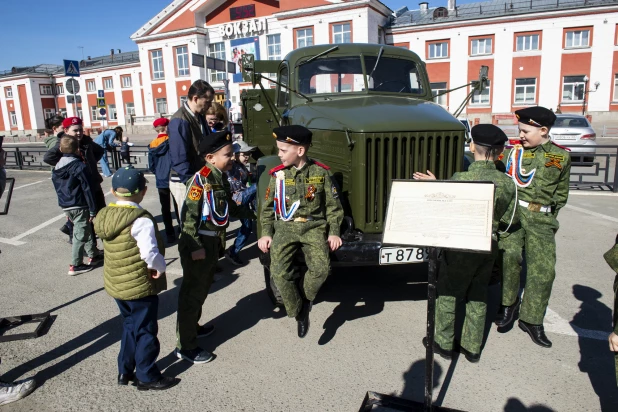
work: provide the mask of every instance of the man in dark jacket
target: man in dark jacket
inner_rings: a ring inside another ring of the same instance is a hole
[[[175,242],[175,233],[171,214],[170,193],[169,183],[171,167],[171,160],[169,150],[169,138],[167,132],[167,127],[170,121],[166,118],[159,118],[154,121],[153,126],[159,135],[149,144],[149,155],[148,159],[149,169],[155,175],[157,188],[161,207],[161,211],[166,233],[167,241],[168,245]],[[179,219],[179,213],[177,204],[175,199],[173,199],[177,222]]]
[[[64,210],[68,218],[73,224],[73,235],[72,258],[68,274],[73,275],[88,271],[96,261],[98,257],[90,240],[94,235],[90,225],[96,213],[96,206],[92,190],[92,180],[88,167],[83,162],[79,153],[78,143],[76,139],[67,136],[60,138],[60,149],[63,155],[56,165],[52,174],[52,180],[57,193],[59,206]],[[84,251],[88,258],[88,265],[83,264]]]
[[[205,118],[205,113],[212,103],[215,94],[213,87],[203,80],[196,80],[189,89],[187,102],[182,105],[171,118],[168,128],[172,172],[169,187],[173,196],[177,203],[182,208],[186,193],[186,182],[206,164],[198,154],[199,141],[210,134],[209,128]]]

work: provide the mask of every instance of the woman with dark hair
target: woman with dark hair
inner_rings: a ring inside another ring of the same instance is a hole
[[[55,146],[58,141],[62,136],[60,136],[64,133],[64,129],[61,123],[64,121],[64,117],[60,115],[55,115],[45,120],[46,129],[51,130],[52,134],[44,139],[44,143],[48,150]]]

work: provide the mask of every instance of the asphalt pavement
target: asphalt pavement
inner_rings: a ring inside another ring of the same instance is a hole
[[[218,355],[213,363],[193,366],[174,357],[177,294],[182,274],[176,246],[167,247],[168,289],[160,295],[159,322],[160,356],[159,365],[166,375],[181,377],[182,383],[169,391],[141,393],[134,388],[116,385],[116,363],[122,327],[116,303],[103,290],[102,267],[80,276],[67,276],[71,247],[58,229],[64,221],[47,171],[8,171],[8,175],[17,178],[8,216],[0,216],[0,315],[9,316],[51,311],[56,318],[46,334],[36,339],[0,343],[2,380],[14,380],[36,375],[41,385],[31,396],[2,408],[13,411],[358,411],[367,390],[423,401],[424,390],[424,348],[421,342],[426,326],[426,264],[337,270],[327,281],[311,313],[311,328],[305,340],[296,337],[296,322],[272,306],[264,290],[263,272],[258,260],[255,242],[239,255],[250,263],[239,269],[221,260],[221,271],[204,306],[202,322],[212,322],[217,328],[214,334],[199,341],[202,346]],[[550,350],[537,346],[517,327],[503,334],[490,325],[480,364],[469,364],[463,357],[449,362],[437,357],[434,395],[437,404],[471,412],[520,411],[618,411],[618,399],[613,358],[606,339],[611,329],[614,275],[601,256],[613,244],[618,228],[617,196],[605,193],[575,192],[559,217],[557,274],[545,327],[554,345]],[[160,220],[157,193],[153,186],[142,204]],[[490,312],[497,309],[498,291],[496,287],[491,289]],[[104,190],[110,189],[110,179],[105,179]],[[233,241],[233,229],[227,242]]]

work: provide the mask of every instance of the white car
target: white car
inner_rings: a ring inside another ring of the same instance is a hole
[[[594,157],[596,153],[596,133],[585,116],[580,115],[562,114],[558,114],[556,121],[550,132],[550,138],[556,143],[563,146],[580,146],[578,147],[571,147],[571,158],[573,162],[581,162],[590,163],[594,161]]]

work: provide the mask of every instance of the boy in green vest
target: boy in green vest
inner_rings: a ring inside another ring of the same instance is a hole
[[[227,227],[230,215],[242,219],[255,219],[255,214],[247,208],[238,205],[232,198],[228,181],[223,178],[223,173],[231,169],[234,157],[230,131],[221,131],[202,138],[198,147],[199,156],[207,163],[187,181],[186,193],[181,213],[182,229],[178,244],[180,259],[183,270],[183,278],[178,297],[177,336],[177,348],[175,353],[178,358],[197,364],[207,363],[216,358],[213,354],[199,347],[196,338],[209,336],[215,330],[213,325],[199,325],[203,306],[213,279],[217,262],[219,258],[220,237]]]
[[[95,220],[95,231],[103,241],[105,253],[104,264],[104,282],[107,293],[115,299],[124,320],[120,351],[118,358],[118,385],[128,385],[129,381],[135,381],[138,390],[164,390],[179,384],[179,379],[162,376],[156,364],[160,349],[157,333],[158,292],[167,289],[165,274],[164,245],[158,232],[157,225],[152,215],[139,205],[146,194],[146,180],[143,173],[130,166],[118,170],[112,177],[112,191],[118,201],[102,209]]]

